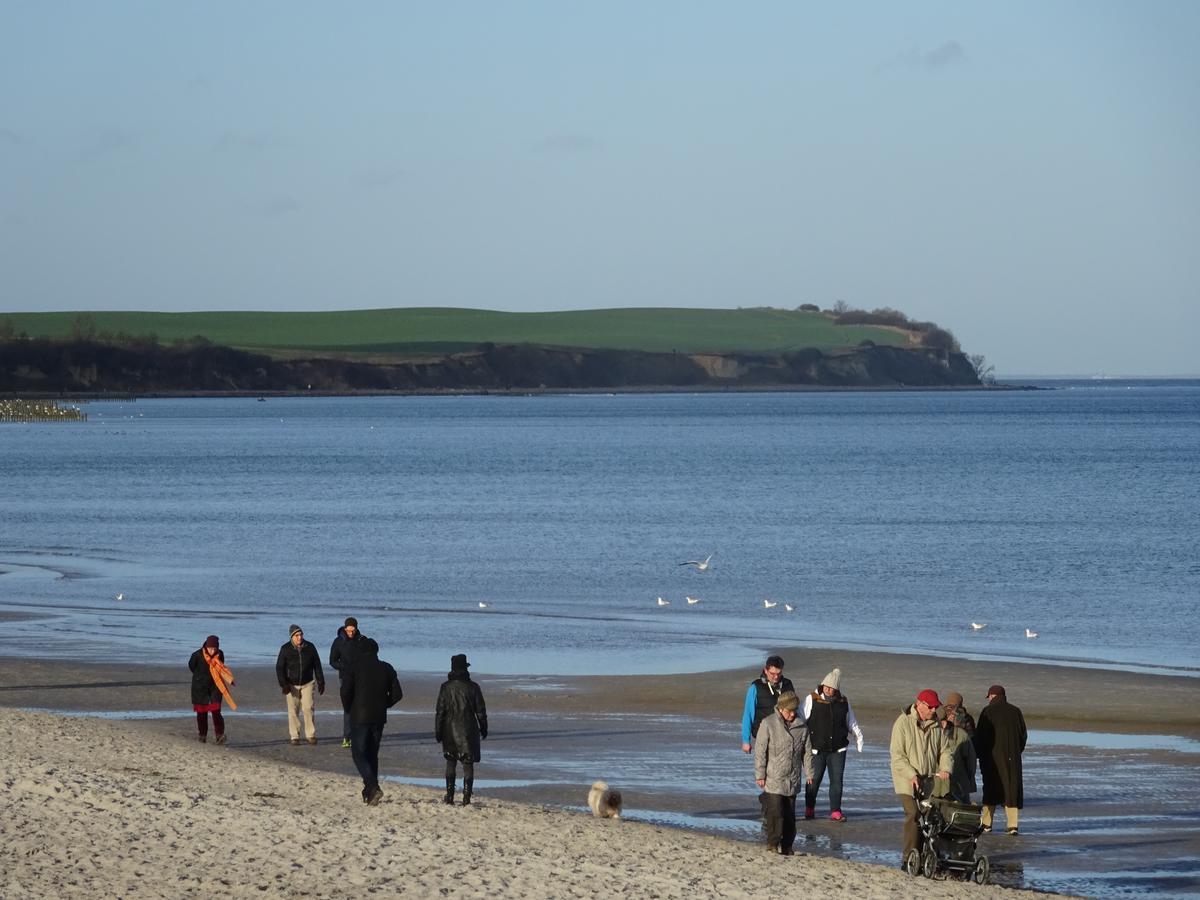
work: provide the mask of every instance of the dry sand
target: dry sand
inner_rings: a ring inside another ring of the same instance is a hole
[[[359,786],[354,777],[315,772],[171,735],[148,737],[117,723],[0,708],[0,749],[3,813],[0,819],[0,892],[5,897],[150,897],[275,896],[358,897],[369,894],[468,897],[605,897],[622,893],[637,897],[906,896],[941,897],[1012,893],[998,887],[912,879],[898,870],[816,857],[769,857],[761,847],[711,836],[485,798],[470,808],[444,806],[433,790],[391,785],[379,807],[366,807],[356,799]]]

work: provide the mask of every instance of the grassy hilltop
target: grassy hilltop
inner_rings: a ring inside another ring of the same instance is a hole
[[[765,308],[735,309],[623,308],[557,312],[518,313],[459,308],[398,308],[326,312],[196,312],[178,313],[119,311],[31,313],[0,313],[0,323],[32,337],[67,338],[80,335],[81,326],[102,334],[153,335],[162,343],[202,336],[217,344],[264,352],[277,357],[311,354],[351,358],[396,358],[439,355],[472,349],[484,342],[656,352],[705,353],[777,353],[809,348],[825,351],[854,346],[867,339],[881,345],[912,346],[912,337],[901,330],[869,325],[835,325],[832,313]]]

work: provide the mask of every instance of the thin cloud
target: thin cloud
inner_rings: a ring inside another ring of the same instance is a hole
[[[536,143],[535,148],[540,152],[557,154],[572,155],[601,151],[605,146],[603,141],[593,136],[580,133],[561,133],[546,136]]]
[[[25,138],[17,132],[6,128],[0,128],[0,144],[5,144],[13,146],[23,146],[26,142]]]
[[[136,142],[132,134],[121,129],[111,128],[104,128],[89,135],[84,139],[82,147],[75,156],[76,162],[88,164],[97,162],[110,157],[124,153],[133,148]]]
[[[232,131],[226,131],[219,136],[213,149],[220,152],[249,153],[259,153],[272,151],[286,147],[288,142],[276,136],[264,133],[252,133]]]
[[[915,48],[899,54],[890,60],[876,67],[876,73],[898,68],[922,70],[936,70],[948,68],[965,63],[967,59],[966,51],[958,40],[948,40],[930,50]]]
[[[300,210],[300,205],[296,199],[289,195],[277,195],[267,199],[263,207],[263,211],[269,216],[282,216],[292,214]]]

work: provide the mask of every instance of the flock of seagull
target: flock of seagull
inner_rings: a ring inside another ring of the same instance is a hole
[[[981,631],[987,627],[988,623],[971,622],[971,628],[975,631]],[[1040,634],[1027,627],[1026,626],[1025,631],[1025,635],[1027,639],[1036,639]]]

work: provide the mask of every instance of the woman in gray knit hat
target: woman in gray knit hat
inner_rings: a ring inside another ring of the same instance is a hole
[[[802,718],[798,715],[799,699],[793,691],[786,691],[779,696],[774,714],[764,719],[759,728],[754,748],[756,782],[762,790],[768,851],[791,856],[796,833],[795,812],[796,797],[802,783],[812,784],[813,771],[808,746],[808,731]]]
[[[855,736],[857,751],[861,753],[863,744],[863,734],[847,699],[840,691],[841,670],[835,667],[814,691],[804,698],[803,714],[810,733],[810,747],[814,776],[805,793],[805,819],[814,819],[816,799],[825,771],[829,772],[830,819],[839,822],[846,820],[841,808],[844,769],[851,734]]]

